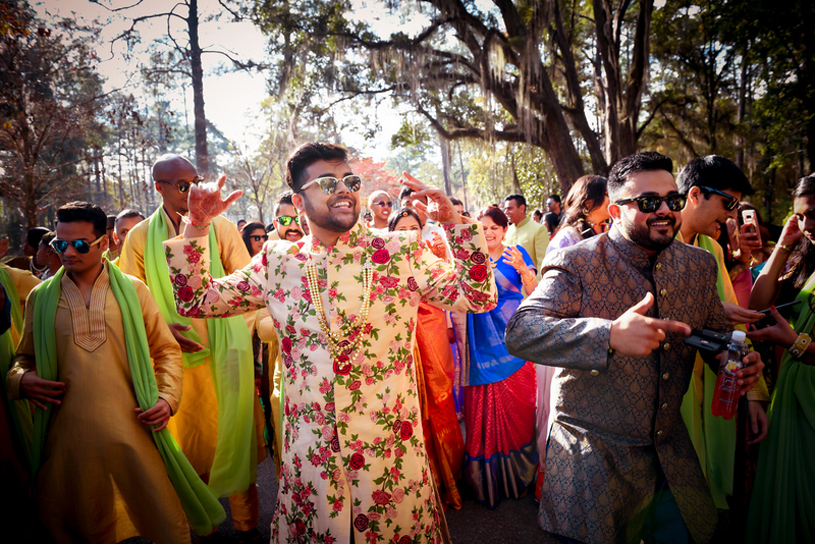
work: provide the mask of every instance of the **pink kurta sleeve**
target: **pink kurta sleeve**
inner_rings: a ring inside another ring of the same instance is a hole
[[[221,278],[213,279],[210,273],[210,249],[207,237],[187,238],[178,237],[164,242],[165,250],[175,297],[177,310],[180,315],[197,318],[225,317],[242,314],[266,307],[262,295],[268,279],[266,250],[262,251],[245,267]]]
[[[481,223],[464,223],[460,225],[444,225],[453,259],[452,264],[446,263],[418,244],[412,256],[411,263],[412,272],[422,294],[422,300],[439,308],[456,312],[480,313],[492,310],[497,305],[497,292]]]

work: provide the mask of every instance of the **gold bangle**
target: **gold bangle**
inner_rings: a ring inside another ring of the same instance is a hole
[[[800,359],[807,350],[812,340],[810,336],[804,333],[798,334],[798,336],[793,345],[788,349],[789,353],[795,357],[796,359]]]
[[[788,252],[792,252],[792,246],[784,245],[780,244],[776,244],[775,248],[780,249]]]
[[[530,284],[535,281],[535,276],[533,275],[529,272],[525,274],[521,275],[521,279],[522,285],[526,285]],[[528,281],[525,279],[529,277]]]

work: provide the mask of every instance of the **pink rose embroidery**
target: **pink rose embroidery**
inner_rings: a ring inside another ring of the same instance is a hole
[[[391,498],[391,494],[386,492],[382,490],[375,490],[372,494],[372,498],[374,502],[378,505],[383,506],[389,503]]]
[[[384,239],[379,237],[375,237],[371,242],[371,246],[375,249],[382,249],[384,248],[386,243]]]
[[[408,289],[412,290],[410,291],[415,291],[419,289],[419,286],[417,282],[413,276],[412,276],[407,279],[407,283]]]
[[[177,274],[174,280],[175,285],[179,286],[180,287],[187,285],[187,283],[188,277],[183,274]]]
[[[240,291],[244,292],[249,291],[251,287],[249,283],[249,282],[244,280],[238,283],[237,282],[236,288]]]

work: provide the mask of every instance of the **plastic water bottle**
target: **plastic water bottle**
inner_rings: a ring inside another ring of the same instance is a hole
[[[737,372],[744,366],[743,359],[749,351],[745,343],[747,333],[737,330],[732,332],[730,342],[727,347],[727,359],[720,364],[711,410],[713,415],[722,417],[729,420],[736,414],[739,400],[739,390]]]

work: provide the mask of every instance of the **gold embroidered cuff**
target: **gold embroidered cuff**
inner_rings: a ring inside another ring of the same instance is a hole
[[[800,359],[807,350],[812,340],[810,336],[804,333],[800,333],[793,345],[788,349],[789,353],[795,357],[796,359]]]

